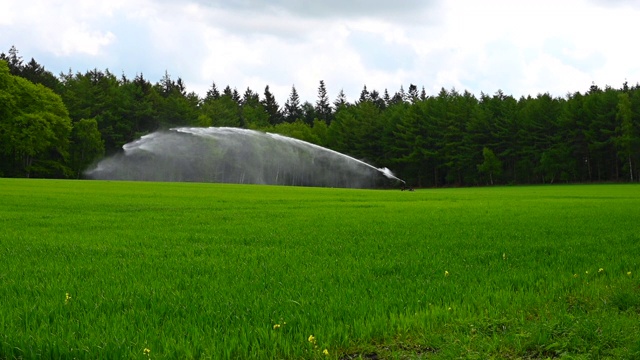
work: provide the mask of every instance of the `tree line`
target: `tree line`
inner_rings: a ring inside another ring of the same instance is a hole
[[[432,96],[412,84],[391,94],[386,89],[381,93],[364,86],[358,99],[350,103],[342,90],[333,102],[329,99],[324,81],[319,82],[317,98],[314,103],[301,100],[294,85],[284,104],[280,105],[267,85],[261,95],[248,88],[242,93],[228,85],[220,90],[214,81],[204,97],[188,91],[181,77],[174,80],[167,72],[156,84],[139,74],[132,79],[97,69],[55,76],[34,60],[25,62],[13,46],[7,54],[0,55],[0,177],[27,177],[81,178],[83,170],[102,157],[120,151],[123,145],[153,131],[178,126],[230,126],[273,132],[311,142],[349,155],[375,165],[388,167],[413,186],[425,187],[574,182],[634,182],[640,179],[640,85],[630,86],[625,82],[619,89],[608,86],[601,88],[594,84],[585,93],[575,92],[559,98],[546,94],[516,98],[499,90],[491,95],[483,93],[477,96],[470,93],[444,89]]]

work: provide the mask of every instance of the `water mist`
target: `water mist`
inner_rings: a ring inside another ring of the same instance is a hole
[[[378,168],[357,159],[323,147],[299,140],[275,134],[237,128],[190,128],[186,127],[155,132],[123,146],[124,152],[100,161],[94,168],[85,173],[89,178],[111,180],[182,181],[306,186],[361,188],[371,188],[397,185],[404,180],[397,178],[388,168]]]

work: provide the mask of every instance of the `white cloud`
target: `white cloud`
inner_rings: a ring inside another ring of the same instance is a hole
[[[105,18],[109,18],[124,2],[120,1],[100,2],[62,2],[54,3],[46,1],[33,1],[26,4],[15,2],[8,2],[6,9],[3,7],[3,12],[7,18],[13,19],[9,27],[1,29],[13,35],[12,40],[20,51],[25,42],[28,48],[48,52],[57,56],[70,56],[75,54],[98,55],[116,39],[113,32],[101,29]]]
[[[631,20],[640,14],[629,10],[624,15],[616,8],[605,9],[591,6],[581,0],[571,0],[560,2],[545,0],[527,3],[497,0],[481,2],[447,2],[445,25],[439,41],[430,41],[427,48],[431,50],[449,48],[458,55],[447,58],[450,62],[445,66],[458,70],[444,70],[450,82],[458,82],[475,92],[482,91],[490,93],[500,88],[506,92],[520,95],[548,91],[560,97],[567,92],[586,90],[592,81],[619,84],[614,76],[603,75],[614,69],[612,62],[619,63],[618,69],[633,70],[633,65],[611,55],[625,47],[621,42],[630,39],[630,34],[639,32],[638,25]],[[464,74],[465,78],[456,80],[452,73]],[[557,42],[560,46],[548,47],[549,42]],[[640,76],[637,71],[631,70],[636,77]],[[636,51],[627,46],[627,51]],[[625,60],[634,57],[625,55]]]
[[[91,30],[84,24],[77,24],[62,30],[57,42],[50,44],[49,50],[55,54],[68,56],[74,54],[86,54],[94,56],[100,54],[105,47],[112,43],[115,39],[115,35],[110,32],[103,33]]]
[[[0,13],[0,27],[8,27],[13,25],[16,20],[17,6],[19,5],[16,3],[6,3],[8,4],[3,4],[2,9]]]
[[[617,86],[627,79],[632,83],[640,81],[639,51],[635,47],[635,34],[640,33],[640,6],[621,1],[582,0],[518,2],[508,0],[466,1],[341,1],[337,0],[317,1],[194,0],[178,2],[164,0],[64,1],[37,0],[25,4],[16,0],[6,0],[0,15],[0,52],[14,44],[26,58],[33,57],[56,74],[71,67],[79,72],[95,67],[129,74],[144,73],[146,78],[155,82],[167,71],[174,77],[181,77],[189,89],[204,94],[214,80],[220,89],[228,84],[242,92],[248,87],[261,94],[267,84],[283,105],[294,83],[303,100],[315,101],[319,81],[324,80],[332,100],[342,88],[350,100],[356,100],[363,86],[383,92],[386,87],[392,95],[401,85],[406,89],[410,83],[425,87],[431,95],[443,88],[492,93],[499,89],[517,96],[547,91],[559,96],[575,91],[585,91],[592,82]]]

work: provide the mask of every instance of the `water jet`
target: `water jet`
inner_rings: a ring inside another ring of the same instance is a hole
[[[123,146],[123,152],[104,159],[84,174],[89,178],[108,180],[179,181],[283,185],[355,188],[390,187],[404,182],[386,168],[379,168],[344,154],[307,142],[276,134],[238,128],[222,127],[199,128],[195,127],[181,127],[152,133]]]

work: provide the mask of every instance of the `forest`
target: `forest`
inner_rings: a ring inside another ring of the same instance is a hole
[[[241,92],[229,85],[219,88],[214,81],[204,97],[189,91],[180,77],[174,79],[168,72],[154,84],[140,73],[132,79],[99,69],[54,75],[35,60],[25,61],[14,46],[7,53],[0,54],[0,177],[82,178],[85,169],[103,157],[121,151],[123,145],[153,131],[179,126],[223,126],[247,128],[290,136],[338,151],[380,167],[389,167],[399,177],[416,187],[470,186],[526,184],[617,182],[637,182],[640,178],[640,85],[631,86],[626,82],[618,88],[593,84],[584,92],[567,93],[564,97],[554,97],[547,93],[517,98],[500,91],[477,96],[466,91],[441,89],[437,95],[427,95],[425,89],[412,84],[393,91],[368,89],[364,86],[358,99],[350,103],[342,90],[333,101],[328,96],[324,81],[319,81],[317,100],[313,102],[300,99],[294,84],[287,100],[281,105],[266,85],[261,94],[249,88]]]

